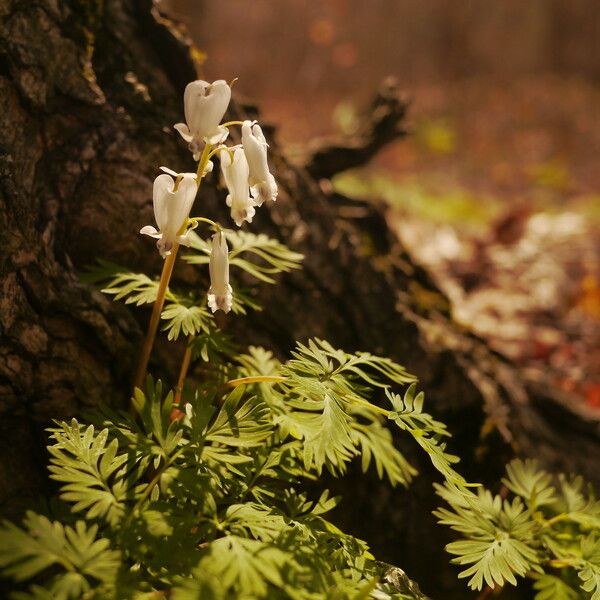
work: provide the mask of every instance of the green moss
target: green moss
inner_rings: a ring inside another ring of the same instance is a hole
[[[352,170],[336,176],[333,181],[334,189],[351,198],[360,199],[382,199],[391,206],[409,214],[434,222],[466,225],[477,228],[487,224],[499,214],[500,206],[494,198],[477,195],[461,187],[455,187],[442,190],[434,189],[412,180],[402,181],[395,179],[388,173],[382,171],[360,170]]]

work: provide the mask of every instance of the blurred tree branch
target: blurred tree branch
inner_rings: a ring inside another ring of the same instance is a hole
[[[382,84],[367,109],[360,116],[360,129],[352,135],[318,140],[310,146],[305,162],[306,169],[315,179],[330,178],[339,172],[365,164],[384,146],[407,134],[404,122],[408,106],[408,102],[402,96],[397,82],[392,78],[388,78]]]

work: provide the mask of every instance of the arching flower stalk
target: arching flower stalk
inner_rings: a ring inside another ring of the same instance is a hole
[[[160,319],[169,283],[173,270],[179,246],[178,238],[180,233],[185,239],[186,232],[179,229],[176,237],[168,250],[161,274],[156,298],[146,334],[139,358],[134,377],[134,387],[142,388]],[[211,147],[208,143],[204,148],[198,166],[198,173],[203,174],[208,171],[209,158]],[[192,203],[202,182],[203,175],[199,176],[193,173],[195,182]],[[191,180],[190,174],[174,174],[181,177],[180,183]],[[191,207],[191,203],[185,218],[181,227],[187,222]],[[162,168],[167,171],[166,176],[173,180],[169,176],[175,173],[169,169]],[[160,190],[164,184],[168,188],[164,179],[165,183],[158,184]],[[157,217],[157,225],[161,226]],[[147,229],[145,233],[151,233]],[[158,195],[163,194],[162,190]]]
[[[233,296],[229,278],[229,265],[227,241],[219,226],[204,216],[189,217],[197,190],[202,180],[213,168],[212,157],[218,155],[224,180],[228,191],[226,202],[231,210],[231,217],[239,228],[246,222],[251,223],[255,214],[255,206],[260,206],[267,200],[276,201],[278,191],[276,182],[269,170],[267,155],[268,146],[260,126],[250,120],[221,123],[231,98],[231,87],[223,79],[210,83],[198,80],[187,85],[184,94],[185,123],[176,123],[175,128],[188,143],[198,166],[196,173],[178,173],[162,166],[164,172],[155,179],[153,193],[154,213],[157,227],[149,224],[141,229],[141,233],[156,238],[160,254],[165,259],[154,306],[135,376],[135,387],[142,386],[164,304],[166,293],[180,243],[187,245],[190,231],[201,222],[206,222],[218,231],[212,236],[209,266],[211,283],[207,298],[209,307],[213,313],[219,310],[227,313],[232,309]],[[176,391],[177,402],[179,402],[191,358],[192,336],[188,342]],[[228,126],[241,125],[242,145],[229,147],[223,145],[229,134]]]

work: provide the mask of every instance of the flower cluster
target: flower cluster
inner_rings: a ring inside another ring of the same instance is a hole
[[[189,217],[201,179],[214,169],[210,158],[218,157],[224,182],[228,191],[226,200],[232,219],[239,228],[246,222],[251,223],[255,213],[255,207],[259,207],[267,200],[275,201],[278,193],[277,184],[269,169],[267,157],[268,146],[260,126],[254,120],[222,122],[231,98],[231,86],[221,79],[210,84],[200,80],[187,84],[184,94],[184,111],[186,123],[178,123],[174,127],[188,144],[198,168],[196,173],[179,173],[161,166],[163,173],[154,180],[153,195],[154,214],[158,229],[150,225],[143,227],[139,232],[156,239],[159,252],[163,258],[169,256],[179,244],[189,245],[189,232],[198,225],[199,220],[211,222],[207,219]],[[212,239],[212,250],[210,260],[210,273],[211,283],[208,295],[208,304],[212,311],[221,310],[227,313],[231,310],[233,296],[229,280],[228,248],[226,238],[218,224],[212,223],[216,232]],[[228,146],[224,143],[229,135],[229,126],[241,125],[242,144]]]

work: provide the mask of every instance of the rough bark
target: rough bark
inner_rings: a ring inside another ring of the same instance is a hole
[[[69,417],[104,402],[115,404],[126,402],[136,353],[147,312],[127,309],[81,283],[77,273],[100,257],[158,274],[161,263],[151,242],[135,233],[152,219],[151,184],[160,164],[189,171],[192,159],[171,125],[181,119],[183,87],[196,75],[187,42],[148,0],[63,1],[51,0],[0,0],[0,243],[0,511],[13,516],[47,488],[43,429],[51,419]],[[600,438],[598,421],[574,411],[566,401],[521,374],[477,338],[453,324],[447,302],[424,271],[414,264],[388,230],[384,208],[343,198],[316,180],[366,159],[383,143],[400,133],[404,106],[389,86],[374,104],[361,138],[314,152],[305,169],[291,166],[273,143],[273,165],[281,190],[277,203],[261,209],[250,229],[268,233],[307,255],[303,271],[283,277],[276,289],[259,288],[258,296],[267,310],[245,319],[229,319],[225,326],[241,341],[268,346],[284,357],[296,340],[318,335],[347,350],[361,349],[392,356],[419,376],[431,411],[448,422],[455,435],[454,449],[464,457],[463,471],[473,479],[495,480],[504,460],[514,452],[538,456],[549,467],[578,471],[598,481],[593,459]],[[410,493],[392,490],[370,478],[359,486],[356,476],[334,486],[351,491],[339,519],[368,539],[383,558],[401,565],[433,595],[448,586],[443,569],[433,578],[426,564],[446,564],[442,536],[433,526],[430,482],[436,476],[410,445],[406,449],[426,474]],[[214,175],[202,189],[202,212],[225,220],[224,191]],[[154,358],[154,371],[172,381],[174,353],[159,349]],[[178,264],[176,285],[206,286],[204,274]],[[233,104],[230,117],[255,116],[255,109]]]

